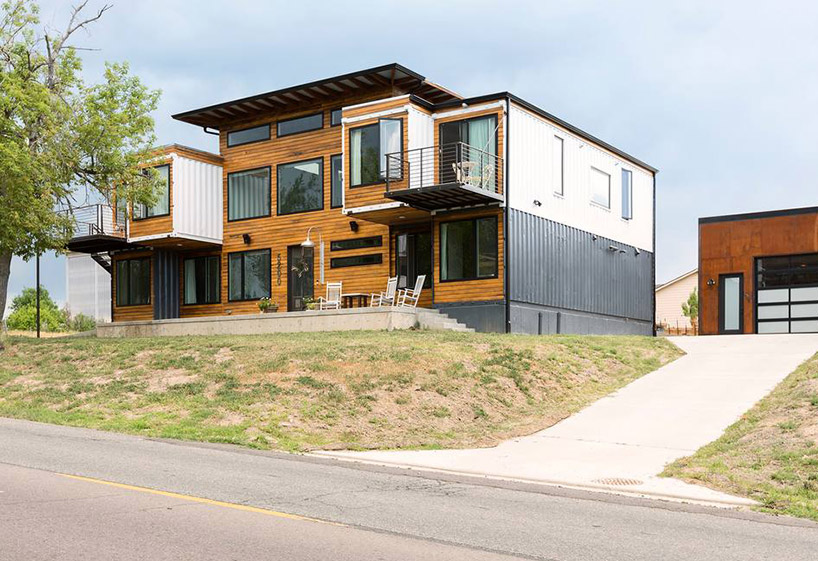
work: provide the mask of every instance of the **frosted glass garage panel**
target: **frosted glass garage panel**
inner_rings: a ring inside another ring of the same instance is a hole
[[[758,322],[758,333],[762,334],[779,333],[789,333],[789,321],[781,321],[779,322]]]
[[[791,331],[793,333],[805,333],[818,332],[818,320],[802,320],[800,321],[793,321]]]
[[[767,303],[788,302],[789,298],[789,289],[766,289],[758,291],[758,303]]]
[[[804,287],[800,288],[791,288],[791,301],[818,301],[818,287]]]
[[[776,305],[772,306],[758,306],[758,319],[788,319],[789,315],[789,305]]]
[[[818,317],[818,304],[796,304],[794,303],[791,307],[791,318],[813,318]]]

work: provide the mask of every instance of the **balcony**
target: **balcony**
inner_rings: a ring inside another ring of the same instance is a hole
[[[433,211],[501,203],[504,199],[502,191],[502,158],[464,143],[460,142],[444,145],[424,147],[386,155],[386,198],[402,202],[420,210]]]
[[[85,253],[99,253],[127,247],[127,223],[123,216],[117,217],[115,210],[109,204],[92,204],[63,211],[71,215],[74,223],[72,237],[67,247],[71,251]]]

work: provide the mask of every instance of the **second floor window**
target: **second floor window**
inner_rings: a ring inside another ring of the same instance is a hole
[[[633,215],[633,208],[632,173],[631,171],[623,169],[622,172],[622,218],[628,220],[632,219]]]
[[[232,147],[270,139],[270,125],[268,124],[230,132],[227,133],[227,146]]]
[[[277,136],[280,137],[316,130],[323,128],[323,113],[316,114],[279,121],[277,124]]]
[[[553,136],[552,153],[553,188],[555,194],[564,195],[564,142],[562,138],[557,136]]]
[[[359,127],[350,130],[350,162],[349,175],[350,187],[354,187],[373,184],[384,181],[386,177],[386,154],[395,153],[402,151],[402,119],[380,119],[378,123]],[[400,177],[401,169],[389,170],[395,176]]]
[[[279,215],[318,210],[323,209],[323,160],[320,158],[278,165],[277,171],[277,206]]]
[[[270,216],[270,168],[261,168],[228,174],[228,221],[240,220],[265,216]]]
[[[343,203],[343,180],[342,157],[340,154],[331,156],[331,207],[334,208],[341,207]]]
[[[143,204],[134,204],[134,219],[141,219],[159,216],[165,216],[170,214],[170,165],[166,165],[158,166],[154,168],[158,174],[161,182],[161,186],[157,196],[157,200],[151,207]]]
[[[610,175],[594,167],[590,167],[590,179],[591,201],[596,204],[606,208],[610,208]]]

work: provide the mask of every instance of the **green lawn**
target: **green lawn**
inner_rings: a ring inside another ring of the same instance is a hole
[[[72,338],[41,340],[10,337],[0,355],[0,415],[25,419],[163,437],[220,442],[297,451],[313,449],[426,448],[486,446],[549,426],[580,408],[681,355],[680,350],[665,340],[646,337],[514,336],[424,331],[284,334],[258,336],[120,339]]]
[[[728,428],[722,437],[697,451],[693,456],[682,458],[669,466],[662,475],[679,478],[730,493],[755,499],[762,504],[762,510],[818,520],[818,381],[818,354],[802,365],[777,386],[775,390]]]

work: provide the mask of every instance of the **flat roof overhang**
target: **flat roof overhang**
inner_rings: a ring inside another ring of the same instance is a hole
[[[386,197],[396,201],[403,202],[414,208],[429,211],[445,210],[453,208],[502,203],[504,199],[502,194],[494,193],[471,185],[453,182],[443,184],[385,192]]]
[[[90,254],[121,250],[133,247],[135,245],[130,243],[123,237],[100,234],[87,236],[77,237],[73,238],[67,243],[66,248],[70,251],[80,253],[86,253]]]

